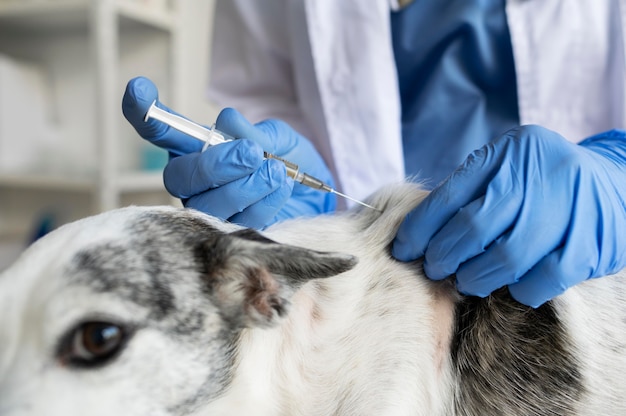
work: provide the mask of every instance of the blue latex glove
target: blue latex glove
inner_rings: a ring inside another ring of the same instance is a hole
[[[242,139],[210,147],[202,153],[202,142],[153,119],[144,122],[144,117],[150,105],[157,99],[157,106],[175,114],[159,102],[157,87],[147,78],[139,77],[129,81],[123,98],[122,109],[125,116],[141,137],[170,152],[170,160],[164,171],[165,186],[172,195],[181,199],[184,205],[236,223],[255,228],[261,228],[280,220],[303,215],[311,215],[333,211],[336,205],[336,197],[332,194],[311,189],[293,181],[287,176],[284,164],[276,160],[263,158],[263,150],[282,157],[300,166],[301,171],[308,173],[332,185],[332,177],[321,157],[312,144],[285,123],[277,120],[267,120],[253,126],[236,110],[227,108],[220,113],[216,122],[216,128],[234,137]]]
[[[476,151],[414,210],[409,214],[401,226],[393,245],[393,254],[398,260],[409,261],[425,255],[424,270],[430,278],[437,280],[456,273],[457,287],[462,293],[484,297],[499,288],[508,285],[511,295],[521,303],[536,307],[584,280],[614,273],[626,266],[626,131],[612,131],[592,137],[577,145],[569,142],[556,133],[537,126],[526,126],[511,130],[494,142]]]

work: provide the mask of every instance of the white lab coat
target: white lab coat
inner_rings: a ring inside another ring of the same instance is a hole
[[[400,180],[405,176],[402,153],[399,94],[390,30],[390,8],[396,7],[394,0],[226,0],[217,2],[211,65],[209,97],[219,105],[235,107],[253,121],[269,118],[282,118],[314,142],[338,179],[340,189],[352,196],[362,198],[386,184]],[[521,124],[537,124],[553,129],[574,142],[612,128],[626,128],[626,33],[622,30],[626,21],[626,0],[508,0],[506,9],[515,60]]]

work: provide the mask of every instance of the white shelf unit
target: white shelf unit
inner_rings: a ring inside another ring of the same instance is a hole
[[[158,85],[161,99],[174,108],[185,108],[182,101],[186,59],[182,56],[185,26],[181,21],[181,7],[194,7],[193,0],[169,0],[160,8],[149,6],[155,2],[136,0],[0,0],[0,53],[43,67],[52,87],[54,117],[59,126],[59,137],[55,153],[48,158],[58,160],[50,166],[18,173],[0,174],[0,238],[23,235],[43,209],[62,211],[62,222],[129,204],[152,204],[175,203],[164,190],[161,173],[145,171],[140,168],[142,151],[148,146],[124,120],[121,110],[121,100],[126,82],[136,75],[147,75]]]

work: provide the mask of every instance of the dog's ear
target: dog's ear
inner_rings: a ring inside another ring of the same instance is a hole
[[[333,276],[351,269],[357,262],[355,257],[346,254],[323,252],[277,243],[252,230],[247,229],[228,234],[220,234],[205,241],[197,248],[196,257],[201,264],[201,273],[206,280],[207,292],[225,320],[234,328],[258,326],[271,326],[277,323],[281,317],[286,315],[292,294],[308,280]]]

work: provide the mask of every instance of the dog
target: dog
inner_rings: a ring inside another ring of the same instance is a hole
[[[626,415],[626,287],[623,273],[585,282],[536,309],[516,303],[504,288],[483,299],[458,295],[453,278],[438,282],[425,278],[420,262],[405,263],[393,260],[389,248],[401,221],[428,193],[413,184],[402,184],[378,192],[367,200],[382,212],[360,208],[338,214],[284,221],[258,233],[192,210],[170,207],[126,207],[65,225],[34,243],[0,278],[0,416],[55,415],[299,415]]]

